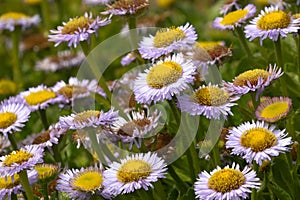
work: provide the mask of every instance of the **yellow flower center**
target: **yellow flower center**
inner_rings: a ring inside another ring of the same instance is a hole
[[[9,112],[3,112],[5,113],[0,113],[0,128],[3,129],[4,129],[12,125],[17,119],[17,115],[15,113]]]
[[[267,107],[263,108],[260,114],[260,115],[262,118],[271,119],[275,118],[280,119],[280,115],[281,116],[288,112],[289,108],[289,106],[288,102],[275,102],[271,104],[266,106]]]
[[[38,178],[39,180],[43,180],[49,178],[54,174],[57,172],[58,168],[56,165],[46,164],[39,164],[34,167],[34,168],[38,173]]]
[[[72,19],[65,24],[61,32],[63,33],[61,34],[72,34],[80,28],[81,29],[88,29],[90,24],[93,23],[94,19],[87,18],[83,16],[79,17],[77,17]]]
[[[31,106],[37,105],[42,103],[48,100],[56,97],[56,95],[53,91],[47,90],[40,90],[42,91],[33,92],[28,95],[29,96],[24,97],[27,103]]]
[[[211,50],[215,49],[216,47],[222,45],[222,42],[218,41],[205,41],[203,42],[197,42],[196,45],[201,47],[208,51]]]
[[[277,141],[277,139],[273,132],[272,132],[265,128],[258,127],[247,130],[242,134],[240,141],[242,146],[246,147],[247,148],[251,148],[252,151],[256,152],[260,152],[271,147],[275,145]]]
[[[77,123],[81,123],[88,122],[88,120],[92,117],[96,117],[97,119],[100,115],[100,111],[94,110],[89,110],[87,111],[86,111],[79,113],[74,116],[74,122]]]
[[[154,47],[158,48],[165,47],[170,45],[174,42],[177,41],[182,40],[186,37],[184,31],[179,28],[172,27],[170,28],[164,28],[158,31],[157,32],[154,38]]]
[[[197,102],[199,104],[209,106],[217,106],[225,104],[228,101],[229,97],[229,93],[224,90],[220,88],[216,87],[203,87],[205,88],[201,88],[194,92],[192,96],[191,95],[191,99],[193,102]]]
[[[248,10],[246,9],[240,9],[242,10],[237,10],[229,13],[223,17],[222,21],[220,23],[223,25],[235,25],[239,20],[243,18],[248,14]]]
[[[28,152],[21,150],[16,150],[18,151],[14,151],[7,156],[5,158],[3,162],[3,166],[10,166],[14,164],[22,164],[23,162],[27,162],[28,160],[34,156],[34,155]]]
[[[41,3],[41,0],[25,0],[24,3],[31,5],[35,5]]]
[[[280,10],[281,11],[274,11],[267,14],[261,17],[257,22],[257,27],[262,30],[266,30],[279,29],[286,28],[290,25],[291,21],[291,17],[286,13]]]
[[[249,70],[243,73],[236,77],[233,84],[236,86],[248,86],[248,84],[247,82],[249,81],[251,85],[257,85],[259,77],[261,77],[265,83],[269,76],[269,72],[265,70],[259,69],[255,69],[253,70]]]
[[[15,94],[17,90],[17,86],[15,82],[8,80],[0,80],[0,95],[2,95]]]
[[[232,191],[237,189],[244,184],[246,179],[242,172],[238,171],[239,170],[224,168],[226,169],[222,169],[216,172],[209,178],[208,183],[209,188],[218,192],[224,193]]]
[[[144,179],[148,177],[152,171],[152,168],[150,164],[142,160],[129,160],[121,166],[117,173],[117,179],[121,182],[126,183],[130,182],[139,181],[140,179]]]
[[[129,122],[125,124],[118,130],[118,134],[125,135],[127,135],[132,136],[133,134],[134,129],[136,128],[140,130],[143,130],[145,126],[146,126],[150,124],[150,120],[146,119],[137,119],[139,120],[134,120]]]
[[[72,185],[79,190],[87,192],[92,191],[93,191],[100,188],[102,186],[103,178],[102,174],[100,172],[96,171],[86,171],[88,172],[84,172],[75,177],[72,181]]]
[[[1,14],[0,20],[6,20],[4,21],[9,20],[17,20],[30,18],[28,16],[22,13],[14,12],[10,12],[3,14],[2,16]]]
[[[72,95],[77,95],[86,93],[87,91],[88,90],[84,87],[71,85],[67,85],[63,87],[57,92],[62,95],[63,95],[68,98],[72,98],[74,96]]]
[[[174,83],[181,77],[182,73],[182,68],[179,64],[172,61],[166,61],[168,62],[164,62],[161,64],[153,66],[149,72],[146,78],[147,83],[150,87],[159,89],[167,85]]]
[[[18,174],[14,174],[13,180],[11,176],[3,177],[0,178],[0,187],[1,191],[3,189],[10,189],[20,184],[19,177],[19,175]]]

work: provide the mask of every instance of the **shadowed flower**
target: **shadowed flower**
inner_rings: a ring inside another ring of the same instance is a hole
[[[255,113],[258,120],[261,120],[272,123],[277,121],[287,116],[287,115],[290,110],[292,104],[292,100],[290,98],[286,97],[274,97],[270,99],[268,99],[260,104],[257,109]]]
[[[154,36],[150,35],[149,37],[143,37],[142,41],[139,43],[139,47],[138,49],[142,57],[146,59],[151,59],[153,60],[158,58],[163,55],[166,55],[172,52],[177,51],[181,49],[190,49],[197,39],[197,35],[193,26],[188,23],[186,25],[177,27],[161,28],[163,29],[158,30]]]
[[[249,38],[250,42],[256,38],[260,38],[260,43],[262,46],[262,41],[267,38],[269,38],[274,41],[277,41],[279,37],[285,37],[290,33],[297,33],[300,28],[300,27],[296,24],[300,22],[300,19],[296,19],[294,18],[289,14],[279,9],[278,7],[271,6],[269,7],[265,7],[265,9],[261,11],[261,12],[258,17],[257,17],[252,20],[251,20],[250,24],[245,26],[245,30],[246,38]]]
[[[127,15],[125,14],[131,15],[135,14],[140,10],[148,7],[149,5],[149,0],[116,0],[113,4],[109,5],[106,6],[108,7],[104,10],[106,11],[101,12],[101,14],[106,15]]]
[[[236,28],[234,27],[238,27],[245,23],[249,18],[253,17],[256,12],[256,7],[252,4],[248,4],[245,8],[236,10],[228,13],[223,17],[217,17],[213,22],[213,27],[218,29],[223,30],[229,29],[232,30]]]
[[[260,165],[262,165],[262,162],[266,160],[271,160],[271,157],[278,156],[282,152],[289,151],[290,148],[286,146],[293,144],[292,143],[291,137],[286,137],[287,135],[284,130],[276,130],[274,125],[270,126],[266,123],[257,121],[257,122],[252,121],[252,123],[248,122],[244,123],[237,127],[235,127],[231,130],[229,130],[229,134],[227,137],[226,148],[232,149],[232,154],[242,156],[248,163],[252,163],[253,160]]]
[[[0,30],[5,30],[14,31],[16,27],[21,27],[23,31],[24,30],[32,26],[36,26],[40,22],[40,18],[38,15],[34,15],[33,17],[28,16],[22,13],[14,12],[9,12],[2,14],[0,17]]]
[[[0,79],[0,95],[11,95],[16,93],[17,89],[17,84],[14,82],[10,80],[6,79]]]
[[[41,164],[38,164],[34,166],[34,168],[38,173],[38,181],[42,183],[49,183],[47,182],[52,181],[59,172],[59,165],[50,164],[46,164],[45,163]]]
[[[219,166],[215,169],[209,173],[206,171],[201,172],[196,182],[194,187],[196,198],[202,199],[206,199],[231,200],[247,199],[250,192],[251,194],[251,189],[259,189],[261,184],[258,177],[256,177],[256,172],[247,166],[241,171],[238,164],[233,163],[231,167],[227,166],[222,169]]]
[[[143,103],[150,104],[153,100],[154,103],[162,101],[166,99],[171,100],[173,96],[178,94],[189,87],[189,83],[191,83],[195,80],[193,76],[195,73],[196,68],[193,64],[191,60],[184,60],[183,55],[181,54],[177,54],[166,58],[157,62],[149,69],[146,69],[144,73],[140,73],[135,82],[134,87],[134,91],[135,97],[138,103]]]
[[[50,42],[55,42],[55,46],[57,46],[61,43],[63,42],[67,42],[69,47],[73,46],[74,47],[76,48],[79,43],[83,41],[89,41],[92,34],[97,34],[99,28],[108,24],[112,21],[108,18],[101,19],[98,15],[96,18],[93,18],[92,14],[85,13],[84,16],[83,16],[72,18],[71,17],[67,23],[63,22],[63,26],[59,26],[58,25],[57,30],[50,30],[51,34],[48,37]]]
[[[104,185],[106,190],[115,195],[130,193],[142,188],[146,190],[150,187],[153,188],[152,182],[156,182],[160,178],[164,178],[167,170],[167,166],[164,160],[159,157],[154,153],[149,152],[145,154],[135,154],[131,156],[127,156],[125,159],[121,159],[120,163],[116,162],[111,163],[108,169],[104,171]]]

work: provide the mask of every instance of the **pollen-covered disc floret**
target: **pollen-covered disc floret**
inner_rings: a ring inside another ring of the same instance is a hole
[[[60,174],[57,181],[57,185],[56,188],[58,191],[67,193],[70,198],[73,199],[83,200],[87,199],[91,199],[92,195],[101,195],[106,198],[109,198],[109,195],[103,192],[103,169],[101,164],[99,164],[99,166],[96,165],[92,167],[77,169],[69,169],[65,172]]]
[[[226,148],[232,149],[232,154],[238,155],[243,157],[248,163],[252,163],[253,160],[260,165],[266,160],[271,160],[271,157],[278,156],[279,153],[289,151],[290,147],[286,147],[293,143],[292,142],[291,137],[286,137],[287,133],[283,130],[276,130],[274,125],[270,126],[267,123],[258,121],[256,122],[252,121],[252,123],[248,122],[244,123],[237,127],[235,127],[231,130],[229,130],[229,134],[227,137]]]
[[[230,110],[232,106],[236,105],[236,103],[232,103],[240,98],[235,96],[230,95],[228,91],[216,85],[209,84],[208,86],[202,85],[190,95],[185,94],[182,96],[178,97],[178,106],[182,112],[187,112],[192,115],[203,115],[209,119],[219,119],[222,117],[226,118],[229,115],[234,115]]]
[[[35,15],[31,17],[26,15],[26,14],[15,12],[8,12],[3,14],[0,17],[0,30],[5,30],[14,31],[16,27],[21,27],[23,31],[24,30],[29,27],[38,25],[40,21],[40,19],[39,15]]]
[[[113,3],[107,6],[106,10],[100,13],[102,14],[105,15],[131,15],[135,14],[140,10],[146,8],[150,5],[149,0],[117,0]]]
[[[138,49],[142,57],[146,59],[151,59],[153,60],[159,58],[160,56],[169,54],[169,53],[178,51],[181,49],[190,49],[197,39],[197,35],[193,26],[188,23],[183,26],[175,27],[163,28],[157,31],[155,35],[151,35],[148,37],[143,37],[142,41],[139,43],[139,47]]]
[[[153,187],[152,182],[156,182],[160,178],[164,178],[167,170],[165,161],[154,153],[149,152],[145,154],[141,153],[128,156],[120,161],[120,163],[116,162],[111,163],[108,168],[104,173],[104,185],[106,190],[115,195],[130,193],[142,188],[146,190]]]
[[[241,171],[239,164],[232,163],[232,167],[227,166],[222,169],[218,165],[216,169],[215,169],[209,173],[206,171],[201,172],[198,177],[197,181],[195,183],[194,187],[196,198],[201,199],[212,199],[210,200],[217,199],[228,199],[233,200],[246,199],[249,197],[249,193],[251,193],[251,189],[259,189],[260,185],[259,179],[256,175],[256,172],[247,166]]]
[[[12,176],[16,173],[21,172],[19,171],[30,169],[36,165],[38,163],[44,162],[43,161],[43,156],[44,152],[43,148],[35,145],[28,145],[18,150],[16,150],[7,155],[0,157],[0,174],[3,176]]]
[[[242,73],[236,77],[234,78],[232,83],[223,81],[223,84],[226,89],[230,92],[237,95],[242,95],[247,93],[251,91],[257,91],[257,95],[263,92],[264,88],[270,85],[272,81],[278,79],[281,75],[282,77],[283,73],[280,68],[276,66],[276,64],[273,66],[270,64],[268,68],[266,70],[260,69],[249,70]]]
[[[262,46],[262,41],[267,38],[269,38],[274,41],[277,41],[279,37],[285,37],[290,33],[297,33],[300,28],[298,24],[300,21],[300,19],[292,18],[293,17],[289,14],[281,10],[276,6],[271,6],[269,7],[265,7],[258,16],[252,20],[251,20],[250,24],[245,26],[245,30],[246,38],[249,38],[250,42],[256,38],[260,38],[260,42]]]
[[[178,94],[189,87],[189,83],[192,83],[194,79],[193,74],[194,76],[196,68],[193,64],[191,60],[184,60],[183,55],[181,54],[177,54],[166,58],[157,62],[144,72],[139,74],[139,75],[135,81],[133,90],[135,95],[135,99],[136,99],[138,103],[144,103],[149,104],[153,101],[154,103],[162,101],[167,99],[170,100],[174,96]]]
[[[252,4],[248,4],[247,6],[242,9],[235,10],[228,13],[222,17],[217,17],[213,22],[213,27],[218,29],[223,30],[229,29],[232,30],[236,27],[238,27],[245,23],[249,18],[253,17],[256,12],[256,7]]]
[[[1,176],[0,179],[0,199],[12,199],[11,196],[13,194],[17,195],[24,191],[23,187],[21,184],[19,175],[16,173],[10,176]],[[29,184],[31,185],[37,181],[37,179],[38,173],[34,170],[28,170],[27,173]]]
[[[115,111],[112,109],[107,112],[102,111],[98,110],[87,110],[79,113],[68,115],[70,116],[64,116],[60,117],[57,126],[58,127],[65,129],[74,129],[72,130],[82,129],[86,127],[94,127],[110,125],[117,120],[118,115],[118,111]]]
[[[110,23],[112,21],[108,18],[101,19],[98,15],[95,19],[93,17],[91,13],[85,13],[84,16],[76,17],[74,18],[70,18],[68,22],[63,22],[63,26],[59,26],[58,25],[57,30],[50,30],[50,34],[51,33],[48,37],[50,42],[55,42],[55,46],[59,46],[58,45],[63,42],[67,42],[69,47],[73,46],[74,47],[76,48],[79,43],[83,41],[89,41],[92,34],[97,34],[98,29],[102,26],[104,26]]]
[[[291,109],[292,101],[290,98],[286,97],[275,97],[268,99],[260,104],[257,108],[255,114],[258,120],[261,120],[272,123],[277,121],[285,117],[286,117],[290,110]]]

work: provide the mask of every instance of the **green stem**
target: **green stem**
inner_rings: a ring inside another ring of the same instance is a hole
[[[178,109],[175,104],[177,104],[173,101],[175,100],[170,100],[168,101],[172,112],[177,124],[181,124],[180,123],[181,118],[179,112],[178,114]]]
[[[243,30],[240,28],[238,27],[235,29],[238,36],[238,38],[240,42],[247,54],[250,59],[253,56],[246,40],[245,37]]]
[[[44,32],[47,33],[48,33],[48,32],[50,28],[49,24],[50,24],[49,12],[48,5],[48,0],[42,0],[41,5],[42,14],[44,26]]]
[[[96,132],[94,130],[88,129],[90,130],[86,130],[88,131],[88,135],[92,144],[92,147],[93,149],[96,153],[98,157],[98,158],[101,162],[105,162],[105,157],[104,159],[103,153],[100,147],[100,146],[97,141]]]
[[[256,200],[257,198],[257,191],[254,187],[251,192],[251,200]],[[253,162],[253,170],[256,171],[257,175],[258,173],[259,167],[257,163],[254,161]]]
[[[49,125],[47,118],[46,111],[45,109],[44,109],[40,109],[39,112],[43,125],[46,131],[47,129],[48,131]]]
[[[134,44],[137,44],[137,33],[135,29],[136,29],[136,18],[132,16],[128,16],[127,19],[129,29],[130,35],[130,37],[131,47],[137,46]]]
[[[168,167],[168,172],[175,181],[177,184],[175,185],[177,185],[179,190],[184,193],[186,192],[188,187],[187,183],[186,183],[183,181],[182,180],[177,174],[173,168],[172,164],[171,166],[170,164]]]
[[[19,172],[19,176],[21,184],[22,184],[23,188],[24,189],[28,200],[34,200],[34,196],[29,182],[27,172],[26,170],[21,170],[23,171]]]
[[[142,187],[141,189],[137,190],[137,192],[140,197],[140,199],[147,200],[153,200],[153,198],[152,193],[148,190],[149,191],[145,191]]]
[[[12,147],[13,147],[13,150],[18,150],[18,148],[17,143],[15,139],[14,134],[8,134],[8,138],[10,142]]]
[[[252,103],[254,108],[254,112],[256,110],[260,103],[260,98],[259,96],[257,101],[256,98],[256,93],[254,92],[249,93],[251,94]]]
[[[196,180],[196,178],[194,166],[194,162],[193,160],[191,148],[193,148],[193,145],[190,145],[190,146],[186,152],[188,162],[187,164],[189,167],[189,169],[191,177],[192,180]]]
[[[44,200],[48,200],[49,199],[48,196],[48,184],[47,183],[43,183],[42,185],[42,189],[43,193],[42,191],[44,199]]]
[[[12,60],[13,74],[13,78],[14,82],[18,84],[19,88],[23,86],[22,76],[19,56],[19,46],[21,30],[21,27],[16,27],[16,28],[12,33],[12,44],[13,42],[12,51]]]
[[[213,158],[215,166],[219,166],[221,165],[220,158],[220,154],[219,150],[218,141],[213,148],[212,150],[213,156]]]
[[[297,61],[298,67],[298,77],[300,82],[300,36],[298,32],[297,40],[298,38],[297,43],[297,47],[298,55],[297,53],[298,63]]]
[[[18,200],[17,195],[13,193],[11,195],[11,200]]]

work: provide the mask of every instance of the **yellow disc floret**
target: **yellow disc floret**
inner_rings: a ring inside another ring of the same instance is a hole
[[[5,20],[3,21],[10,20],[17,20],[30,18],[28,16],[22,13],[14,12],[8,12],[6,13],[2,15],[1,14],[0,20]]]
[[[17,119],[17,115],[15,113],[9,112],[3,112],[5,113],[0,113],[0,129],[4,129],[12,125]]]
[[[88,29],[90,25],[94,20],[89,18],[87,18],[83,16],[75,18],[74,18],[70,20],[70,21],[65,24],[61,32],[63,33],[61,34],[72,34],[80,29]]]
[[[26,101],[30,106],[34,106],[42,103],[48,100],[56,97],[56,95],[53,91],[47,90],[41,90],[39,91],[30,93],[30,94],[24,97]]]
[[[14,164],[22,164],[23,162],[27,162],[28,160],[34,156],[34,155],[28,152],[21,150],[16,150],[18,151],[14,151],[7,156],[5,158],[2,165],[5,166],[10,166]]]
[[[239,20],[244,18],[248,13],[248,10],[246,9],[241,9],[243,10],[238,10],[231,12],[224,16],[221,22],[219,22],[223,25],[235,25],[238,21],[239,23]]]
[[[72,181],[72,185],[79,190],[87,192],[92,191],[93,191],[100,188],[102,186],[103,178],[102,174],[100,172],[96,171],[87,171],[77,175]]]
[[[170,28],[165,28],[158,31],[157,32],[155,35],[154,40],[154,47],[158,48],[165,47],[170,45],[174,42],[177,41],[182,40],[185,38],[185,34],[184,31],[179,28],[172,27]]]
[[[262,30],[265,30],[280,29],[286,28],[290,25],[291,21],[291,17],[286,13],[280,10],[278,11],[274,11],[267,14],[261,17],[257,22],[257,27]]]
[[[79,113],[74,116],[74,122],[80,123],[87,122],[88,122],[88,120],[92,117],[96,117],[97,119],[100,115],[100,111],[94,110],[89,110],[87,111],[86,111]]]
[[[261,117],[264,118],[268,119],[272,119],[277,118],[275,119],[280,119],[280,116],[284,115],[288,112],[289,108],[289,103],[287,102],[275,102],[271,104],[262,109],[261,113],[260,114]]]
[[[249,70],[243,73],[236,77],[233,84],[236,86],[248,86],[248,82],[250,82],[251,85],[256,85],[258,82],[260,76],[263,80],[264,83],[268,78],[269,76],[270,75],[268,71],[260,69],[255,69],[253,70]]]
[[[20,184],[19,177],[19,175],[18,174],[14,174],[13,179],[11,176],[3,177],[0,178],[0,190],[5,189],[10,189]]]
[[[205,88],[201,88],[194,92],[192,96],[191,95],[191,100],[199,104],[209,106],[219,106],[224,104],[228,101],[229,97],[229,93],[224,90],[220,88],[216,87],[203,87]]]

